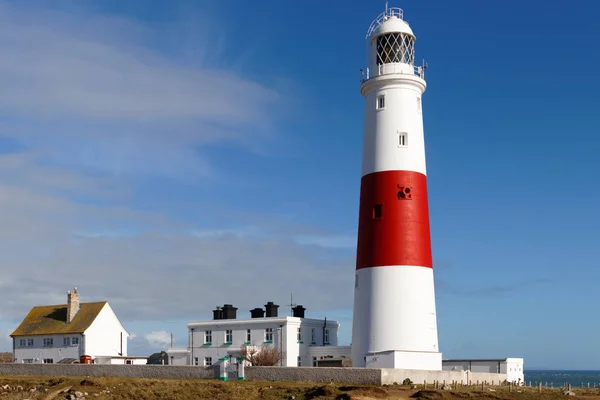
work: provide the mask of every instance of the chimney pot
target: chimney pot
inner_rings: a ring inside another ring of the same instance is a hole
[[[76,287],[74,290],[67,292],[67,316],[66,323],[71,323],[79,311],[80,307],[80,297]]]
[[[266,313],[266,317],[277,317],[278,315],[278,309],[279,305],[274,304],[273,302],[269,301],[265,306]]]

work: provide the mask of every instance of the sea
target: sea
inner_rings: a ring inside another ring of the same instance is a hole
[[[555,388],[562,387],[569,383],[573,388],[586,387],[589,383],[591,387],[600,387],[600,371],[594,370],[525,370],[524,375],[525,381],[528,386],[531,383],[534,387],[541,382],[544,387],[546,384]]]

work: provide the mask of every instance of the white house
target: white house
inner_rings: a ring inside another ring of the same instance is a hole
[[[183,349],[171,348],[166,350],[168,358],[168,365],[190,365],[190,350],[186,348],[187,349]]]
[[[82,356],[90,356],[93,360],[98,357],[121,357],[127,355],[127,340],[129,335],[113,311],[107,301],[84,303],[80,303],[79,294],[76,289],[67,293],[67,304],[57,305],[35,306],[11,335],[13,339],[13,352],[16,363],[53,363],[79,361]]]
[[[442,360],[442,370],[452,370],[478,372],[507,374],[507,381],[519,384],[524,384],[524,358],[505,358],[503,359],[452,359]]]
[[[331,359],[342,359],[350,356],[350,346],[338,346],[338,331],[340,323],[325,319],[313,319],[304,317],[305,308],[300,305],[293,308],[293,316],[278,316],[278,305],[268,301],[264,309],[258,307],[250,311],[250,318],[236,319],[236,308],[228,304],[213,310],[213,320],[188,323],[188,349],[171,349],[167,352],[175,365],[183,363],[183,357],[187,356],[188,365],[208,366],[218,364],[223,357],[239,357],[243,346],[259,346],[265,344],[281,351],[284,360],[278,365],[285,366],[315,366],[318,360]]]

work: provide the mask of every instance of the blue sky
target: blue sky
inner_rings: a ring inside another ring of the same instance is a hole
[[[0,266],[0,331],[10,333],[32,305],[64,302],[66,290],[77,285],[84,301],[108,299],[134,337],[130,344],[131,353],[144,354],[164,348],[169,331],[174,333],[176,345],[185,346],[186,321],[209,318],[215,305],[233,302],[241,316],[270,300],[285,306],[291,295],[307,308],[307,315],[341,321],[340,343],[350,342],[364,103],[359,91],[360,68],[365,64],[364,36],[371,21],[383,10],[384,2],[343,3],[308,1],[286,4],[271,1],[221,4],[205,1],[53,1],[0,1],[0,205],[2,214]],[[600,78],[595,71],[600,30],[595,19],[600,5],[590,0],[571,8],[535,1],[482,2],[471,0],[429,3],[413,1],[396,2],[417,36],[417,59],[427,59],[427,89],[423,100],[440,347],[445,357],[524,357],[527,367],[600,369],[595,306],[600,299],[597,245],[598,231],[600,123],[596,114]],[[0,350],[12,348],[9,340],[0,341]]]

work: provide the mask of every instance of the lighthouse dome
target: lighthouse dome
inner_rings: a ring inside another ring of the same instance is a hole
[[[369,36],[370,40],[378,36],[389,33],[404,33],[414,37],[414,33],[407,22],[397,16],[394,15],[390,16],[375,28]]]
[[[368,29],[366,37],[367,39],[371,40],[378,36],[388,33],[404,33],[414,37],[414,34],[408,23],[403,18],[403,10],[399,8],[386,8],[386,10],[373,20]]]

